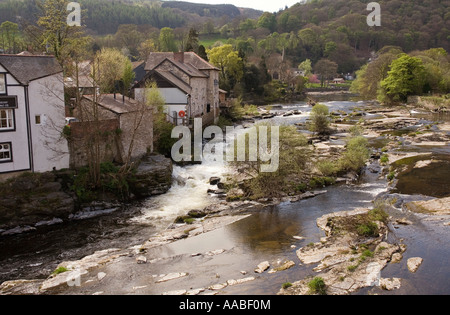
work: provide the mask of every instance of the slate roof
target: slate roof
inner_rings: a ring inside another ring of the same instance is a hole
[[[0,57],[0,64],[18,81],[22,84],[25,85],[34,80],[42,78],[62,72],[62,69],[54,56],[40,56],[24,54],[20,55],[2,55]]]
[[[104,94],[97,100],[97,104],[112,112],[120,115],[121,114],[134,112],[139,109],[138,102],[133,99],[128,97],[124,97],[120,94],[116,94],[115,98],[113,94]],[[89,100],[89,101],[93,101],[93,95],[84,95],[83,97]]]
[[[186,93],[189,94],[191,93],[192,88],[187,84],[183,81],[168,71],[154,70],[154,73],[156,73],[160,75],[160,76],[174,85]]]
[[[146,71],[150,71],[154,69],[166,59],[167,59],[174,63],[178,66],[183,67],[184,64],[189,70],[195,70],[201,73],[199,70],[220,70],[209,63],[193,52],[184,52],[184,63],[179,62],[175,60],[174,53],[172,52],[151,52],[146,62],[145,69]]]

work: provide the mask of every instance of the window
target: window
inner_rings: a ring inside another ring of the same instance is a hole
[[[0,73],[0,94],[6,94],[6,77],[4,73]]]
[[[35,115],[35,123],[36,125],[40,125],[41,123],[41,115]]]
[[[209,104],[207,104],[207,112],[208,114],[211,110],[211,105]]]
[[[14,129],[14,110],[12,109],[0,109],[0,130],[9,130]]]
[[[0,143],[0,163],[3,162],[8,162],[12,161],[12,156],[11,143]]]

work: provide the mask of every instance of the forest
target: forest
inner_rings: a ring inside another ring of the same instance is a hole
[[[395,46],[402,54],[442,47],[445,52],[450,50],[450,13],[448,0],[380,0],[381,14],[381,26],[368,26],[366,20],[369,13],[367,9],[368,0],[310,0],[276,12],[260,12],[253,10],[246,11],[230,5],[202,5],[178,1],[161,2],[152,0],[81,0],[83,30],[90,38],[88,50],[94,52],[106,47],[121,50],[131,61],[144,60],[150,51],[194,51],[203,57],[212,59],[222,69],[220,85],[232,95],[255,101],[266,101],[288,98],[312,84],[326,85],[328,80],[334,77],[353,77],[361,67],[383,55],[379,53],[385,46]],[[0,0],[0,50],[9,53],[16,53],[25,50],[37,51],[49,48],[39,41],[39,28],[35,25],[44,0]],[[300,77],[292,74],[292,69],[300,69],[304,74]],[[221,60],[221,55],[228,54],[228,60]],[[438,90],[429,88],[433,92]]]

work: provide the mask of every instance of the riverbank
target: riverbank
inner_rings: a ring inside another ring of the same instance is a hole
[[[198,218],[188,224],[184,223],[179,224],[175,223],[165,230],[154,235],[142,244],[125,249],[113,248],[96,252],[77,261],[65,261],[58,265],[54,272],[46,279],[20,280],[5,281],[0,286],[0,294],[4,295],[13,294],[120,294],[141,293],[147,291],[143,289],[153,290],[149,285],[143,286],[138,284],[146,281],[145,276],[129,282],[124,286],[117,283],[113,285],[109,282],[103,281],[106,275],[114,282],[124,280],[121,274],[125,268],[129,272],[138,268],[137,273],[151,276],[153,280],[146,279],[151,283],[160,283],[194,274],[190,266],[188,273],[182,271],[176,272],[162,273],[155,275],[144,271],[145,267],[154,271],[156,264],[162,269],[167,261],[179,255],[166,255],[172,251],[167,248],[178,241],[198,237],[204,235],[203,239],[208,238],[208,234],[250,216],[249,212],[264,209],[280,202],[282,200],[275,200],[265,204],[249,201],[228,202],[224,201],[206,208],[196,214]],[[212,257],[224,253],[226,249],[218,248],[201,253],[197,252],[190,253],[189,260]],[[296,201],[314,197],[327,191],[312,191],[291,198]],[[230,279],[230,283],[236,284],[254,280],[244,276],[243,279],[237,280]],[[198,293],[210,290],[216,293],[219,287],[209,286],[201,289]],[[135,289],[129,292],[130,286]],[[155,294],[155,292],[145,292],[149,294]],[[159,292],[158,294],[174,292],[167,292]]]
[[[131,174],[119,174],[119,167],[109,163],[100,164],[101,174],[101,188],[93,190],[85,179],[88,175],[88,169],[84,168],[76,170],[65,170],[42,173],[24,173],[15,178],[11,178],[0,184],[0,235],[10,235],[34,230],[41,226],[50,225],[93,217],[97,215],[114,212],[128,206],[131,202],[166,193],[172,185],[172,161],[161,155],[153,154],[141,159]]]

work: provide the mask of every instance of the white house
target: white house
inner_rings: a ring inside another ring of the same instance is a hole
[[[208,125],[217,122],[220,114],[219,81],[219,69],[206,61],[193,52],[151,52],[145,64],[146,75],[134,86],[135,98],[138,100],[143,100],[146,83],[148,80],[155,81],[162,95],[166,101],[166,113],[168,114],[169,120],[175,124],[186,124],[196,118],[202,118],[203,124]]]
[[[69,157],[67,141],[61,136],[65,123],[64,92],[62,69],[53,56],[13,55],[0,55],[0,178],[9,176],[8,174],[25,171],[42,172],[69,167]]]

